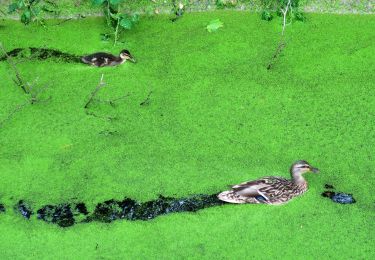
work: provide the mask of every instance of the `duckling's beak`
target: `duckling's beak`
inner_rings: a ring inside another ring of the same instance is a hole
[[[318,168],[310,167],[310,171],[314,173],[319,173],[320,171]]]
[[[136,63],[136,59],[134,57],[130,56],[129,57],[129,61],[134,62],[132,63]]]

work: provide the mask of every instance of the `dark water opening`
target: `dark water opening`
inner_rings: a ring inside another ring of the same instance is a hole
[[[158,199],[145,202],[138,202],[129,198],[125,198],[122,200],[117,200],[113,199],[98,203],[95,207],[94,211],[90,214],[84,202],[76,203],[66,203],[55,205],[45,205],[36,211],[37,219],[63,227],[70,227],[77,223],[86,223],[94,221],[109,223],[116,220],[124,219],[133,221],[136,220],[150,220],[158,216],[178,212],[195,212],[201,209],[221,205],[225,203],[221,201],[217,198],[217,193],[210,195],[196,195],[184,198],[173,198],[160,196]],[[31,206],[21,199],[15,208],[25,219],[30,219],[34,213]]]
[[[45,60],[50,58],[54,58],[62,60],[66,62],[75,63],[81,63],[81,56],[73,55],[74,54],[65,53],[59,50],[46,48],[40,48],[30,47],[28,48],[16,48],[8,52],[7,53],[7,54],[0,57],[0,61],[5,61],[7,58],[7,56],[14,57],[19,57],[31,59]]]

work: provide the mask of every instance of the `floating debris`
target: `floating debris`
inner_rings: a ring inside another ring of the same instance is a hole
[[[25,202],[22,200],[20,200],[16,206],[16,210],[18,210],[24,218],[29,219],[30,219],[31,215],[33,215],[33,212],[30,205],[29,205]]]
[[[341,192],[328,191],[324,191],[321,195],[324,197],[330,198],[333,201],[337,203],[344,204],[351,204],[356,202],[356,201],[352,195],[353,194],[348,194]],[[333,185],[327,184],[325,184],[325,188],[330,189],[334,189]]]
[[[342,204],[351,204],[356,202],[356,201],[352,195],[353,194],[339,193],[335,193],[331,198],[334,202]]]

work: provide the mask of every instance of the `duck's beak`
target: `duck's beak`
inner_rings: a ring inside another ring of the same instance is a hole
[[[310,171],[314,173],[319,173],[320,171],[318,168],[310,167]]]

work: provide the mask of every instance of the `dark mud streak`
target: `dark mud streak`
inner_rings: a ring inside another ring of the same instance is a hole
[[[37,219],[63,227],[70,227],[77,223],[87,223],[95,221],[109,223],[113,221],[122,219],[131,220],[150,220],[158,216],[178,212],[195,212],[201,209],[224,204],[225,203],[217,199],[217,194],[211,195],[197,195],[179,199],[160,196],[158,199],[141,203],[129,198],[118,200],[111,199],[97,204],[91,215],[83,202],[77,203],[67,203],[56,205],[46,205],[37,210]],[[29,219],[33,213],[30,206],[21,200],[17,207],[22,216]]]
[[[79,56],[67,53],[62,52],[58,50],[54,49],[40,48],[31,47],[27,48],[16,48],[8,52],[7,51],[7,55],[2,55],[4,56],[0,57],[0,61],[5,61],[7,58],[7,56],[14,57],[23,57],[31,59],[35,59],[44,60],[51,58],[54,58],[62,60],[66,62],[77,63],[81,63],[81,56]],[[29,53],[31,55],[24,56],[24,51]]]

